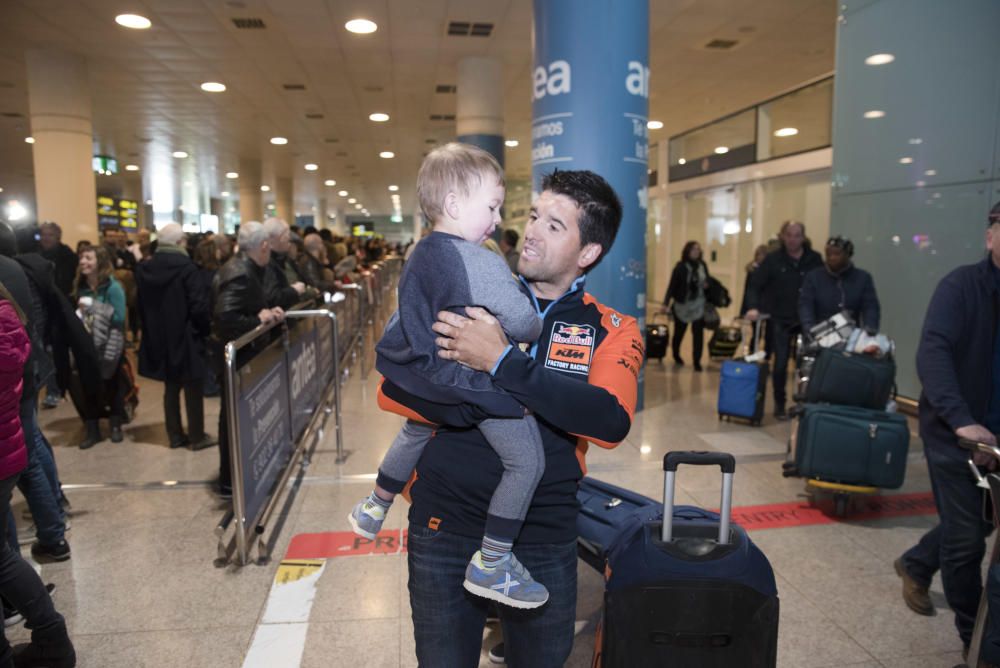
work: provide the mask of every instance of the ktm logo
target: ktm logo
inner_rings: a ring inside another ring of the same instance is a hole
[[[573,350],[564,348],[558,350],[555,352],[556,356],[562,357],[570,359],[583,359],[585,356],[585,351],[579,350]]]

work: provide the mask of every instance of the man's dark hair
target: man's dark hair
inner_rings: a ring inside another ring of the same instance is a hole
[[[15,234],[12,228],[5,223],[0,222],[0,255],[12,258],[18,254],[18,248]]]
[[[326,242],[333,243],[333,233],[328,229],[324,228],[319,230],[319,234],[322,239]]]
[[[511,228],[502,230],[501,237],[506,244],[512,248],[516,247],[520,237],[517,231]]]
[[[589,271],[595,267],[607,253],[613,244],[622,220],[622,205],[616,193],[607,181],[597,174],[588,170],[568,171],[556,170],[542,178],[542,190],[564,195],[576,202],[582,211],[579,221],[581,247],[591,243],[597,243],[601,248],[601,253],[595,261],[584,270]]]

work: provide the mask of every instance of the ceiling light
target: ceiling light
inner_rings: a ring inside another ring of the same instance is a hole
[[[338,194],[339,196],[344,197],[348,196],[348,191],[344,190],[342,190],[338,192]]]
[[[332,179],[329,179],[324,181],[324,185],[328,187],[331,187],[336,185],[336,181]]]
[[[910,138],[908,141],[909,144],[914,145],[919,145],[923,142],[922,138],[916,137],[918,138]]]
[[[664,125],[662,121],[655,120],[651,120],[647,122],[647,128],[653,130],[662,129]]]
[[[345,28],[350,32],[357,34],[369,34],[374,33],[377,29],[377,24],[370,20],[369,19],[352,19],[345,24]]]
[[[153,203],[154,202],[150,199],[148,199],[144,202],[147,206],[151,206]]]
[[[354,204],[357,202],[356,198],[351,198],[347,200],[349,204]]]
[[[139,171],[139,165],[129,164],[125,166],[125,170],[128,171]]]
[[[24,138],[25,143],[31,144],[35,143],[35,139],[31,136]]]
[[[190,181],[184,181],[183,184],[183,186],[188,187],[192,186],[192,182]]]
[[[3,191],[3,189],[1,186],[0,188],[0,193],[4,192]]]
[[[227,87],[223,84],[218,82],[205,82],[200,85],[202,91],[216,93],[225,91]]]
[[[122,14],[115,17],[115,22],[124,27],[132,29],[147,29],[151,27],[151,21],[147,18],[143,16],[134,14]]]
[[[360,210],[363,208],[361,204],[355,204],[355,209]]]
[[[262,192],[268,192],[271,190],[269,186],[267,185],[263,185],[259,187]]]
[[[389,191],[394,192],[398,191],[399,189],[398,185],[389,185],[388,188]]]
[[[686,159],[682,158],[681,157],[678,161],[679,166],[680,165],[683,165],[687,163]]]
[[[12,200],[8,202],[7,215],[8,220],[12,222],[20,220],[24,218],[29,214],[26,208],[16,200]]]
[[[239,175],[238,174],[237,172],[227,172],[225,176],[226,176],[227,179],[237,179]]]
[[[519,141],[515,139],[505,140],[505,146],[512,148],[519,146]]]
[[[865,65],[876,66],[892,63],[895,59],[894,54],[882,53],[874,54],[865,59]]]
[[[729,152],[729,148],[725,146],[719,146],[714,149],[715,154],[724,154]]]
[[[288,143],[288,139],[284,137],[277,136],[270,138],[270,144],[277,145],[284,145]]]
[[[219,194],[223,197],[229,197],[230,193],[227,191],[223,191]]]
[[[383,151],[379,153],[379,157],[385,159],[390,159],[395,157],[394,153],[390,151]]]
[[[914,160],[910,157],[903,157],[899,159],[899,163],[902,164],[911,164]]]
[[[871,110],[864,112],[863,116],[867,119],[876,119],[881,118],[885,116],[885,112],[881,110]]]
[[[921,188],[926,186],[926,181],[920,180],[919,180],[915,182],[916,186]]]
[[[318,165],[314,163],[308,163],[304,165],[304,169],[307,171],[317,171],[318,169]]]
[[[180,159],[183,159],[189,157],[189,153],[182,151],[176,151],[172,153],[172,157]]]
[[[774,136],[779,137],[786,137],[793,136],[798,134],[798,129],[793,127],[785,127],[787,128],[782,128],[774,132]]]
[[[388,114],[380,112],[376,112],[369,115],[369,119],[374,122],[387,122],[390,118]]]
[[[930,169],[925,171],[925,175],[928,176],[936,176],[937,174],[936,170],[932,169]]]

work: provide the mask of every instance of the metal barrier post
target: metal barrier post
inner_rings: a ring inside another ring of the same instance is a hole
[[[247,519],[243,513],[245,492],[243,488],[243,463],[239,446],[240,440],[239,422],[237,414],[237,378],[236,365],[237,341],[231,341],[226,344],[225,355],[227,390],[225,399],[228,407],[228,446],[230,450],[231,485],[233,497],[233,511],[236,523],[236,555],[239,566],[245,565],[248,560],[248,547],[246,539],[246,527]]]

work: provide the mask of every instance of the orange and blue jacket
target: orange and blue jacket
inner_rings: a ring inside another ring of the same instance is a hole
[[[643,341],[636,320],[601,304],[584,290],[584,280],[581,276],[561,298],[541,304],[524,285],[544,323],[541,337],[526,351],[510,346],[492,372],[495,386],[511,395],[534,414],[538,422],[545,451],[545,470],[531,503],[518,542],[538,544],[566,542],[576,540],[577,486],[585,471],[585,456],[589,443],[612,449],[628,435],[636,405],[638,376],[644,357]],[[379,390],[379,405],[386,410],[439,426],[416,467],[416,478],[409,490],[412,503],[409,515],[410,523],[464,536],[479,537],[483,534],[490,500],[504,470],[500,460],[474,425],[486,417],[474,407],[436,404],[408,394],[385,380]]]

